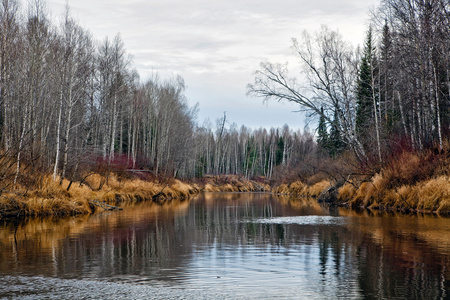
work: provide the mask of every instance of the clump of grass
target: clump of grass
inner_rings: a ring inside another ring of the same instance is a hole
[[[208,192],[244,192],[267,191],[272,190],[266,181],[260,178],[252,180],[247,179],[236,175],[221,175],[219,176],[205,176],[203,186],[203,191]]]
[[[355,195],[357,190],[355,186],[356,185],[354,185],[350,183],[346,183],[341,187],[339,188],[338,193],[338,201],[343,202],[343,203],[351,201]]]
[[[446,205],[445,203],[450,201],[450,179],[446,176],[442,176],[430,180],[420,185],[417,194],[418,199],[417,204],[417,208],[420,210],[438,211],[443,209]]]
[[[310,186],[307,186],[306,192],[308,197],[317,197],[321,195],[323,191],[330,187],[331,182],[327,180],[323,180]]]
[[[319,197],[326,189],[330,187],[331,182],[327,180],[323,180],[312,185],[307,185],[300,181],[295,181],[290,184],[282,184],[274,188],[273,191],[274,193],[282,195],[289,195],[299,197]]]
[[[384,172],[374,176],[370,181],[361,183],[357,188],[349,183],[343,185],[339,190],[338,200],[342,203],[346,203],[353,207],[365,207],[377,209],[383,208],[391,208],[399,210],[408,210],[434,212],[448,212],[450,204],[450,181],[448,176],[440,176],[423,181],[419,181],[412,184],[403,184],[397,187],[391,187],[386,177]]]
[[[286,184],[282,184],[278,186],[276,186],[273,190],[273,192],[277,194],[287,194],[288,189],[288,185]]]
[[[83,182],[70,184],[68,180],[53,180],[52,176],[46,174],[39,183],[32,187],[20,186],[19,184],[15,193],[7,194],[5,193],[0,196],[0,215],[5,216],[27,215],[32,216],[63,216],[85,214],[101,211],[105,209],[95,204],[96,201],[116,206],[131,202],[138,202],[146,200],[156,200],[153,198],[156,194],[158,202],[170,199],[185,199],[198,192],[198,188],[192,185],[175,180],[165,183],[154,182],[138,179],[122,179],[120,182],[113,173],[108,173],[108,179],[97,174],[92,174],[84,178]]]

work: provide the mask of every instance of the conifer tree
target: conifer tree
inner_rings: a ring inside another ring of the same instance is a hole
[[[375,73],[378,72],[377,68],[377,62],[371,26],[367,33],[366,42],[360,67],[359,74],[357,81],[357,92],[356,131],[360,138],[365,148],[368,150],[373,148],[373,135],[375,137],[377,148],[377,156],[380,163],[382,159],[381,152],[379,117],[379,94],[377,86],[377,77]]]
[[[346,146],[345,142],[344,142],[339,129],[339,120],[336,110],[334,116],[334,117],[329,137],[328,145],[329,153],[331,157],[335,157],[339,154],[343,152],[345,150]]]
[[[357,133],[361,136],[368,134],[368,126],[372,123],[374,114],[373,107],[373,94],[372,77],[373,71],[372,69],[374,56],[375,56],[373,43],[372,32],[371,28],[369,28],[367,36],[362,59],[360,64],[359,73],[357,81],[357,94],[356,92],[357,100],[356,123]]]
[[[318,135],[317,142],[319,149],[319,153],[323,153],[329,149],[329,137],[327,129],[326,122],[324,116],[323,117],[324,113],[323,107],[321,107],[321,112],[317,132],[318,130]]]

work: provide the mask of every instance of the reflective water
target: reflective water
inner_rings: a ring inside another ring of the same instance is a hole
[[[207,194],[189,202],[181,202],[163,206],[147,203],[129,207],[122,211],[86,217],[55,221],[49,220],[33,220],[16,224],[0,224],[0,298],[16,299],[272,299],[276,297],[282,299],[450,299],[450,219],[436,216],[410,216],[391,214],[371,214],[323,207],[311,201],[276,198],[266,194]]]

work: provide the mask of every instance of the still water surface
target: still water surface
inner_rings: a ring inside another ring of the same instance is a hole
[[[177,202],[164,206],[148,203],[127,207],[123,211],[63,220],[33,220],[16,224],[6,223],[0,225],[0,298],[17,299],[270,299],[450,299],[450,219],[436,216],[409,216],[393,214],[372,214],[320,206],[313,201],[274,197],[267,194],[247,194],[220,193],[203,195],[189,202]]]

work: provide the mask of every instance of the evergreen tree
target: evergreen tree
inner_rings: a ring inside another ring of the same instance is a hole
[[[329,137],[326,124],[323,107],[321,107],[321,113],[320,117],[317,132],[318,130],[318,135],[317,142],[319,149],[319,153],[323,153],[328,150],[329,146]]]
[[[374,116],[373,97],[373,68],[375,56],[375,49],[373,45],[372,29],[369,28],[367,35],[364,51],[360,66],[357,82],[357,89],[356,93],[357,99],[356,124],[356,130],[360,137],[368,135],[368,126],[373,123]]]
[[[373,144],[376,140],[376,151],[380,164],[382,161],[380,124],[379,105],[379,95],[377,86],[378,82],[377,69],[377,62],[371,27],[369,27],[362,59],[357,82],[357,96],[356,127],[356,132],[359,136],[364,148],[370,152],[374,150]]]
[[[330,156],[335,157],[346,149],[346,144],[343,140],[339,129],[339,119],[337,115],[337,111],[335,111],[333,123],[332,124],[330,133],[329,138],[328,147]]]

